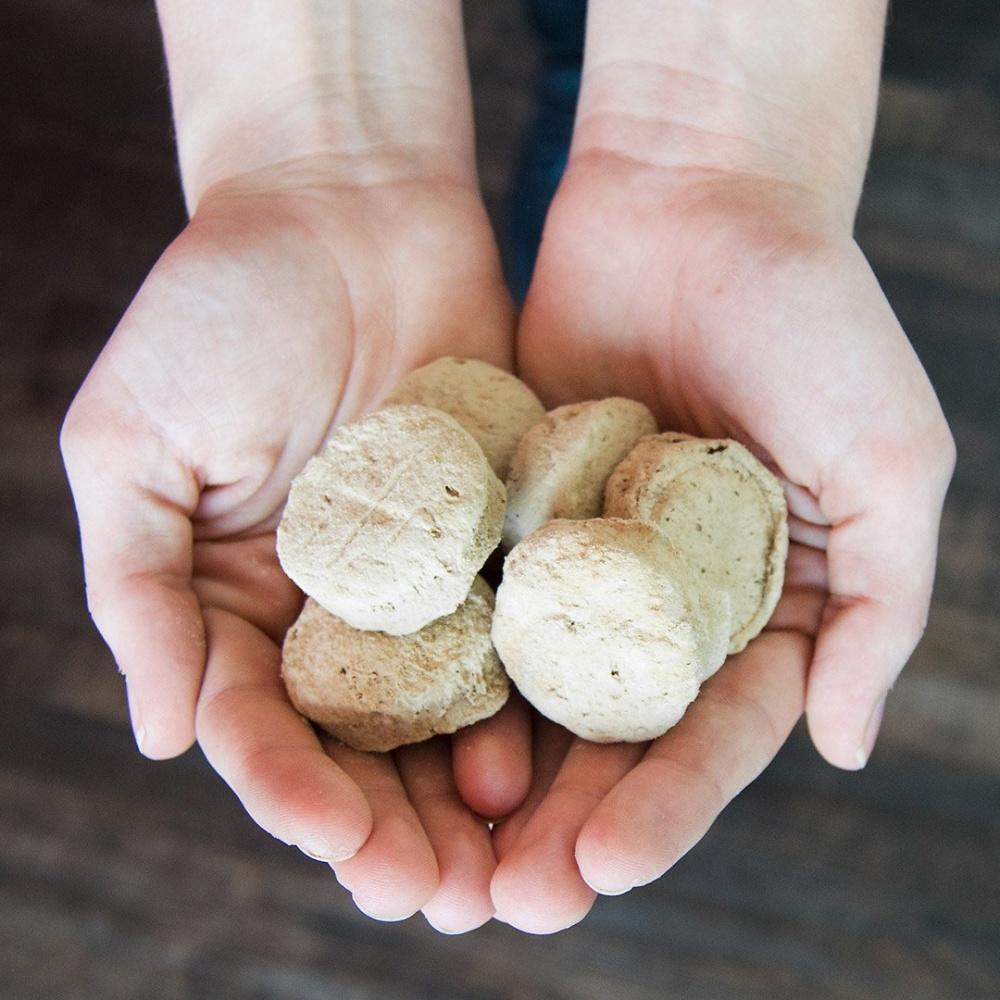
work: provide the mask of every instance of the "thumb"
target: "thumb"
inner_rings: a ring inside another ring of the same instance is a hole
[[[126,679],[132,724],[140,751],[152,758],[167,758],[183,752],[194,742],[195,707],[205,661],[204,627],[198,602],[191,588],[192,544],[191,512],[197,504],[199,490],[194,478],[169,452],[156,433],[131,408],[120,408],[85,385],[65,418],[60,441],[79,520],[89,609]]]
[[[954,446],[945,427],[939,441],[925,440],[889,455],[872,450],[855,454],[839,470],[834,492],[842,485],[848,494],[856,494],[858,484],[864,484],[866,499],[862,507],[836,520],[827,542],[830,592],[809,676],[806,709],[809,729],[816,748],[831,763],[850,770],[866,766],[876,741],[887,695],[925,629],[933,582],[941,508],[954,465]]]

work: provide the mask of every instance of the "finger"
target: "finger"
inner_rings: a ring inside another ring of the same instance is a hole
[[[327,756],[311,726],[291,707],[279,676],[280,651],[261,631],[226,611],[210,609],[205,612],[208,643],[208,660],[196,717],[198,739],[209,762],[235,792],[254,821],[282,842],[299,846],[307,854],[327,861],[351,857],[365,842],[372,828],[372,811],[356,784]]]
[[[498,859],[502,859],[510,850],[550,788],[574,739],[571,733],[534,712],[530,712],[529,719],[532,730],[532,749],[533,771],[528,793],[520,806],[507,818],[495,825],[493,832],[493,846]]]
[[[511,697],[501,710],[492,717],[459,731],[452,739],[454,779],[459,792],[468,806],[477,814],[495,820],[509,815],[525,800],[532,778],[531,729],[529,708],[519,695],[512,691]]]
[[[828,548],[830,528],[813,524],[793,515],[788,515],[788,529],[790,541],[799,543],[812,548],[824,551]]]
[[[865,483],[864,496],[869,507],[841,516],[830,534],[828,554],[830,592],[810,674],[807,707],[810,734],[819,752],[831,763],[850,770],[864,766],[872,753],[886,696],[925,629],[933,580],[941,509],[951,469],[948,462],[930,471],[923,456],[878,461],[870,456],[858,459],[839,473],[852,484],[845,492],[854,497],[857,483]],[[830,489],[832,507],[850,510]]]
[[[822,591],[807,587],[786,587],[766,627],[766,631],[795,631],[811,639],[816,636],[820,628],[825,604],[828,595]]]
[[[786,739],[802,710],[811,643],[796,633],[765,632],[708,681],[679,724],[652,744],[643,759],[604,797],[585,823],[576,842],[575,857],[586,883],[602,894],[615,895],[658,878],[703,836],[723,807],[764,769]]]
[[[578,923],[590,910],[596,895],[581,877],[574,855],[577,836],[590,814],[608,792],[640,759],[645,749],[643,744],[596,744],[577,739],[572,744],[559,771],[545,797],[524,828],[514,846],[502,859],[493,878],[491,891],[498,918],[522,930],[532,933],[552,933]]]
[[[805,487],[790,481],[780,473],[777,473],[785,494],[790,519],[794,519],[816,527],[829,527],[830,523],[813,494]]]
[[[827,559],[825,553],[797,543],[792,543],[789,548],[781,597],[766,626],[768,630],[793,630],[811,638],[815,637],[819,630],[828,593]]]
[[[353,779],[371,805],[373,824],[370,838],[354,856],[334,865],[338,881],[351,892],[356,906],[366,915],[382,921],[399,921],[414,915],[434,896],[439,884],[439,873],[434,851],[417,814],[410,802],[391,755],[357,751],[331,740],[324,740],[327,751],[335,762]]]
[[[785,586],[810,587],[826,593],[829,589],[829,579],[826,553],[801,544],[791,543],[789,549],[785,569]]]
[[[493,908],[489,887],[496,864],[489,828],[471,812],[458,793],[452,773],[451,751],[448,739],[438,738],[397,750],[394,754],[400,777],[436,856],[439,881],[437,891],[422,908],[423,915],[435,929],[448,934],[462,933],[481,926],[493,916]]]
[[[198,483],[139,417],[89,403],[83,390],[63,423],[61,445],[79,520],[89,611],[127,681],[131,720],[138,748],[148,757],[159,759],[185,752],[195,738],[195,707],[205,665],[205,638],[201,611],[191,587],[192,535],[190,516],[198,501]]]
[[[279,645],[302,608],[303,596],[282,571],[277,559],[274,533],[260,536],[224,542],[195,542],[194,549],[192,586],[202,606],[222,608],[253,624]]]

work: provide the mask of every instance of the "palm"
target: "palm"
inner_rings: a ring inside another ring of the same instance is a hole
[[[821,749],[836,762],[856,767],[853,714],[872,704],[885,669],[866,672],[865,641],[879,643],[873,656],[905,657],[915,637],[912,632],[892,635],[867,612],[885,599],[885,581],[869,554],[887,551],[919,587],[927,587],[927,543],[906,547],[906,533],[865,502],[882,488],[892,501],[912,486],[911,469],[901,467],[921,439],[944,441],[934,395],[857,248],[849,240],[793,223],[797,207],[767,185],[714,181],[702,190],[682,187],[678,177],[598,158],[572,165],[551,212],[518,340],[519,370],[549,404],[619,394],[645,400],[666,428],[743,440],[788,483],[792,537],[785,592],[767,631],[709,682],[680,725],[647,747],[589,745],[542,722],[536,748],[536,783],[524,807],[496,835],[500,866],[493,884],[499,914],[529,929],[548,930],[579,920],[599,890],[618,892],[657,877],[703,834],[720,808],[768,763],[802,712],[811,661],[810,722]],[[850,654],[857,661],[844,675],[843,660]],[[941,499],[932,495],[925,522]]]
[[[416,362],[455,349],[509,364],[508,306],[497,275],[488,231],[476,195],[442,185],[411,185],[400,189],[350,190],[301,187],[275,192],[232,191],[217,195],[160,260],[114,336],[93,377],[112,375],[128,386],[136,408],[200,469],[203,489],[197,517],[199,535],[214,536],[255,529],[273,518],[284,501],[289,481],[324,439],[335,420],[348,419],[375,405]]]
[[[489,917],[488,881],[493,862],[488,835],[455,794],[448,749],[441,741],[394,758],[324,747],[291,709],[279,680],[280,643],[302,600],[277,566],[273,531],[292,477],[325,440],[333,425],[374,407],[408,369],[442,354],[455,353],[510,365],[510,310],[481,203],[474,191],[444,182],[409,182],[367,187],[313,185],[300,172],[294,177],[249,178],[212,195],[154,269],[88,378],[67,420],[64,447],[81,519],[91,608],[127,677],[134,722],[150,757],[181,752],[196,734],[208,757],[265,830],[318,856],[336,860],[366,844],[337,870],[362,907],[381,916],[401,916],[425,904],[431,918],[460,929]],[[501,772],[477,797],[481,809],[503,809],[510,794]],[[466,770],[476,767],[475,737],[465,741]],[[445,826],[453,831],[451,844],[442,843]]]

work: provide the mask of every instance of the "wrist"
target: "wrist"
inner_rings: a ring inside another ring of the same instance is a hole
[[[306,163],[311,171],[330,169],[330,183],[374,183],[444,177],[475,185],[473,131],[459,0],[432,0],[418,5],[399,0],[289,0],[278,6],[269,0],[204,4],[198,0],[158,0],[167,55],[182,180],[191,213],[207,191],[230,180]]]
[[[746,181],[786,192],[849,230],[853,222],[869,152],[877,96],[884,7],[880,0],[849,0],[837,5],[801,5],[795,0],[760,3],[749,0],[718,0],[706,6],[668,0],[652,15],[640,0],[591,0],[584,71],[571,156],[576,160],[615,158],[669,177],[682,186]]]

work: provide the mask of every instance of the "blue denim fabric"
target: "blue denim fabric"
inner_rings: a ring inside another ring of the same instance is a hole
[[[538,250],[546,213],[566,165],[580,83],[586,8],[586,0],[526,0],[532,20],[545,46],[543,69],[536,90],[536,116],[528,131],[510,195],[508,214],[508,236],[505,254],[509,284],[517,302],[522,302],[527,291]]]

